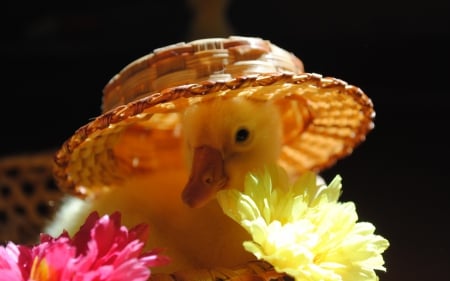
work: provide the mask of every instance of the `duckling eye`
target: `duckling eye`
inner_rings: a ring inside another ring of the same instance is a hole
[[[240,128],[236,131],[235,136],[235,142],[238,143],[242,143],[246,142],[249,139],[250,135],[250,131],[246,128]]]

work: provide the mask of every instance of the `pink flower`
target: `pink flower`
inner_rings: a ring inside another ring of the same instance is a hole
[[[65,231],[56,239],[46,234],[42,234],[40,244],[31,247],[16,245],[11,242],[4,247],[0,247],[0,281],[24,281],[28,280],[39,281],[113,281],[126,280],[139,281],[148,280],[151,272],[149,267],[164,265],[169,261],[167,257],[160,254],[161,250],[157,249],[143,253],[144,246],[149,234],[148,225],[141,224],[129,229],[121,225],[121,216],[118,212],[100,218],[97,212],[90,214],[85,223],[72,239]]]
[[[23,246],[19,246],[11,242],[10,242],[5,246],[0,247],[0,281],[5,281],[9,280],[13,281],[18,280],[28,280],[32,260],[31,256],[31,252],[30,248]]]

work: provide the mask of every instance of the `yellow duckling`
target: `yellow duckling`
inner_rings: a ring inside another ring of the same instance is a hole
[[[333,164],[336,160],[349,154],[355,146],[361,142],[372,127],[373,110],[371,102],[362,91],[340,80],[304,73],[302,64],[296,57],[267,41],[257,38],[232,37],[208,39],[177,44],[157,50],[125,67],[104,89],[103,114],[81,128],[65,142],[55,156],[55,177],[61,189],[78,197],[68,196],[53,220],[44,231],[55,236],[65,229],[71,233],[76,231],[89,213],[95,210],[101,214],[121,211],[124,225],[133,226],[139,223],[149,223],[151,233],[148,248],[163,247],[172,261],[167,267],[155,268],[154,272],[172,272],[185,269],[223,267],[233,267],[256,258],[244,250],[242,242],[250,238],[244,229],[225,215],[215,199],[216,191],[226,188],[242,189],[245,175],[250,171],[274,162],[282,164],[293,178],[304,170],[318,171]]]
[[[183,143],[188,166],[192,169],[188,181],[184,169],[175,168],[130,178],[123,187],[113,189],[94,200],[86,201],[72,198],[68,200],[52,223],[47,227],[46,231],[55,235],[65,229],[73,233],[79,228],[87,214],[95,210],[102,214],[119,210],[122,214],[122,219],[125,225],[133,225],[144,222],[149,224],[151,232],[149,246],[167,248],[166,253],[172,260],[171,264],[163,269],[169,272],[185,268],[224,266],[233,266],[254,259],[242,246],[242,242],[248,237],[241,227],[226,216],[214,200],[216,191],[225,188],[231,187],[240,189],[243,185],[244,177],[249,170],[274,162],[278,159],[281,148],[281,134],[282,128],[279,110],[273,103],[248,101],[240,96],[230,99],[217,99],[196,104],[188,108],[180,115],[183,135]]]

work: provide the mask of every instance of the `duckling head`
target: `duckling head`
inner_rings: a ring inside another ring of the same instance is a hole
[[[182,192],[182,199],[189,207],[201,207],[214,198],[217,191],[226,188],[242,189],[245,176],[250,170],[260,167],[268,163],[277,161],[281,150],[282,142],[282,121],[279,109],[273,102],[249,100],[243,97],[235,97],[231,98],[222,98],[201,102],[188,107],[182,114],[182,127],[184,138],[184,148],[187,164],[190,170],[190,175],[187,183]]]

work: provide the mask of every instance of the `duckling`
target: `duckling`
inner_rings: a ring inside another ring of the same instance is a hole
[[[161,247],[166,249],[166,253],[173,261],[167,266],[153,269],[154,272],[168,273],[189,268],[231,267],[253,260],[253,256],[244,250],[242,242],[250,239],[247,233],[237,224],[225,215],[215,199],[216,191],[226,188],[243,189],[245,175],[250,171],[278,160],[282,144],[282,120],[280,110],[273,101],[257,101],[238,96],[236,97],[220,97],[190,105],[179,114],[182,139],[184,169],[174,164],[158,171],[131,177],[122,186],[113,188],[101,196],[88,200],[84,200],[68,197],[54,219],[46,228],[46,232],[55,235],[64,229],[73,234],[79,227],[89,213],[95,210],[102,214],[120,210],[125,225],[131,226],[144,222],[150,225],[150,238],[147,247]]]
[[[241,97],[236,97],[231,99],[216,100],[205,104],[197,104],[187,108],[184,113],[182,121],[184,133],[184,142],[187,160],[191,173],[188,183],[182,193],[184,202],[193,207],[202,206],[212,198],[219,189],[232,187],[238,189],[242,188],[245,175],[252,169],[260,167],[267,163],[274,162],[279,158],[282,144],[282,123],[279,109],[271,102],[251,101]]]

